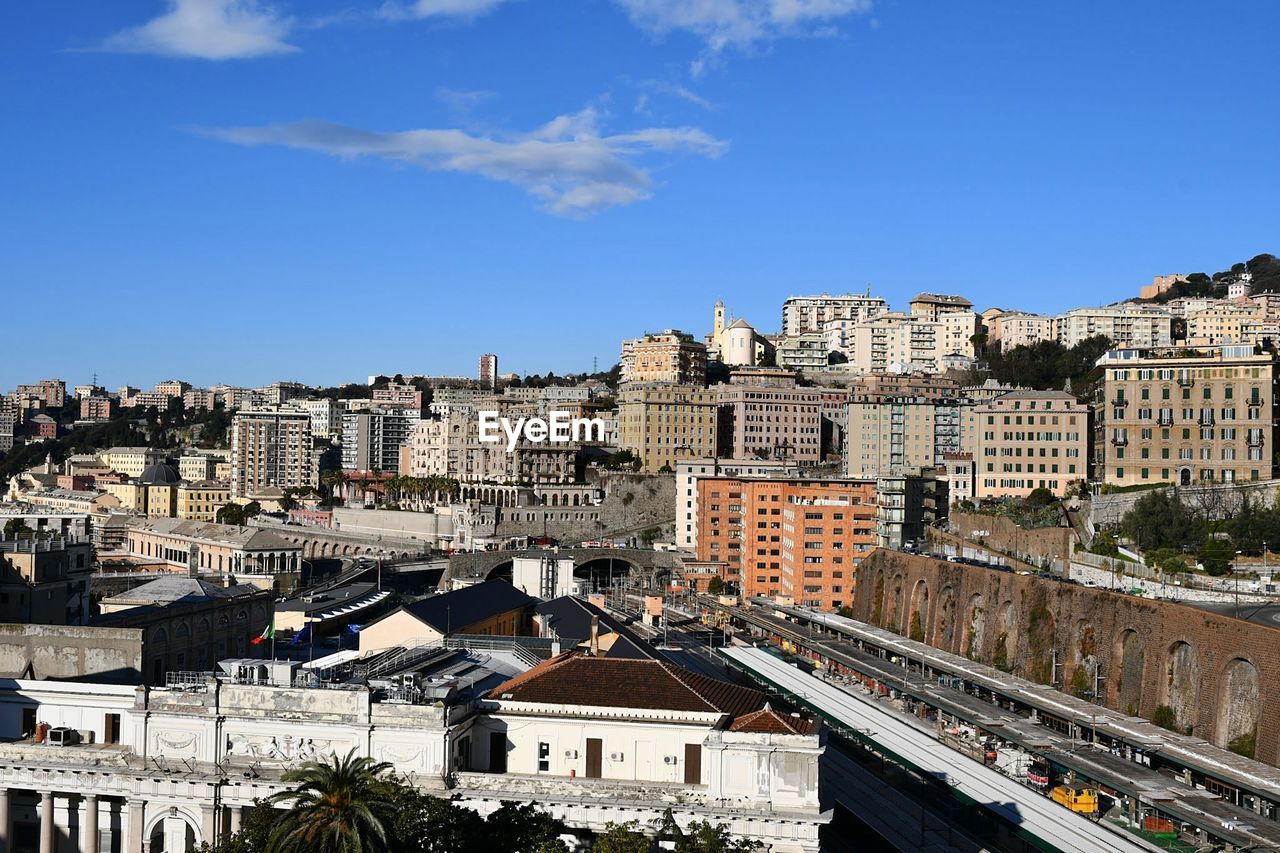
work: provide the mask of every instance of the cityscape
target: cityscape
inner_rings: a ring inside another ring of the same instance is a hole
[[[919,258],[858,231],[873,221],[829,201],[855,189],[819,146],[784,166],[750,149],[796,141],[750,120],[793,102],[805,121],[828,121],[802,85],[871,109],[845,72],[860,54],[947,38],[910,11],[881,0],[559,3],[462,0],[277,6],[252,0],[140,0],[125,11],[92,6],[74,24],[43,8],[1,13],[60,106],[14,101],[32,132],[5,219],[6,329],[0,375],[0,853],[729,853],[1258,851],[1280,849],[1280,276],[1274,211],[1252,200],[1277,188],[1274,146],[1241,146],[1242,163],[1194,149],[1137,154],[1217,185],[1204,225],[1151,198],[1146,223],[1101,188],[1095,215],[1050,210],[1077,188],[1064,165],[1020,214],[974,196],[951,230],[887,211],[874,229],[908,229]],[[1042,86],[1071,80],[1106,105],[1061,99],[1062,117],[1127,112],[1117,73],[1154,99],[1219,94],[1235,111],[1276,91],[1242,43],[1240,63],[1206,70],[1202,88],[1155,79],[1114,57],[1068,71],[1026,60]],[[783,220],[827,209],[840,261],[760,236],[741,178],[760,171]],[[144,151],[55,156],[78,109],[92,137],[123,103],[166,124],[135,129]],[[511,102],[595,75],[589,106],[522,133]],[[1178,9],[1116,12],[1110,46],[1167,13],[1169,32],[1236,39],[1236,26]],[[923,194],[935,165],[842,123],[835,140],[921,177],[892,191]],[[400,88],[369,93],[374,79],[414,88],[456,127],[382,131],[381,102],[408,113]],[[1075,43],[1077,21],[1045,35],[1039,11],[1011,12],[972,44],[1035,31],[1052,55]],[[885,97],[927,101],[952,68],[920,59],[934,83],[884,76]],[[1035,144],[1048,160],[1074,145],[1123,146],[1074,129]],[[740,220],[742,240],[713,259],[691,243]],[[419,243],[382,242],[426,206]],[[271,118],[284,92],[306,104],[308,119]],[[1098,175],[1142,196],[1133,163]],[[51,248],[46,230],[64,208],[67,245]],[[955,144],[998,149],[995,132]],[[975,249],[970,226],[1002,235]],[[1028,113],[1037,133],[1066,125]],[[1024,82],[990,84],[1014,101]],[[1274,140],[1274,109],[1254,129]],[[1276,15],[1258,4],[1258,32]]]

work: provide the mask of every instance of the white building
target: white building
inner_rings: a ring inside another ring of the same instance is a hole
[[[863,321],[887,312],[888,306],[883,298],[871,296],[869,286],[865,295],[844,294],[840,295],[823,294],[815,296],[791,296],[783,303],[781,336],[792,337],[806,334],[823,332],[829,321],[840,320]]]
[[[1133,303],[1094,308],[1078,308],[1054,318],[1057,341],[1067,347],[1071,347],[1090,337],[1101,335],[1107,337],[1118,348],[1143,348],[1167,346],[1171,343],[1173,314],[1165,309],[1149,305]]]
[[[313,438],[320,438],[337,439],[341,437],[342,429],[341,417],[343,409],[335,400],[328,398],[299,401],[294,404],[296,408],[306,411],[311,419],[311,429]]]
[[[312,449],[311,418],[307,412],[291,408],[242,410],[235,415],[232,426],[231,475],[231,493],[233,498],[256,494],[271,485],[282,489],[315,485]]]
[[[411,408],[386,407],[357,412],[348,412],[342,415],[342,466],[344,470],[363,471],[379,470],[384,472],[401,473],[401,451],[421,419],[420,410]]]
[[[676,545],[693,553],[697,546],[697,534],[698,480],[704,477],[764,477],[768,476],[795,477],[800,475],[799,467],[795,463],[784,460],[745,460],[702,458],[676,461]]]

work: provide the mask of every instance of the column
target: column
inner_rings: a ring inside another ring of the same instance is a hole
[[[9,841],[10,825],[9,792],[8,788],[0,788],[0,853],[9,853],[10,847]]]
[[[83,800],[83,831],[84,835],[81,847],[82,853],[99,853],[99,803],[97,794],[87,794]]]
[[[40,853],[54,853],[55,830],[53,792],[44,790],[40,795],[40,807],[39,811],[40,831],[39,849]]]
[[[241,830],[242,816],[242,810],[240,806],[236,805],[228,806],[229,810],[229,834],[236,834]]]
[[[216,809],[212,806],[203,806],[201,810],[201,831],[202,837],[199,841],[208,844],[212,847],[218,843],[218,838],[216,832]]]
[[[123,853],[142,853],[144,848],[145,814],[145,802],[138,800],[131,800],[127,802],[126,826],[126,845]]]

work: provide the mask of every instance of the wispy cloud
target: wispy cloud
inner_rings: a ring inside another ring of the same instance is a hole
[[[643,88],[653,92],[671,96],[695,105],[705,110],[712,111],[716,109],[716,105],[685,86],[665,81],[649,79],[640,81],[639,85]]]
[[[615,0],[636,26],[658,35],[686,30],[706,42],[707,54],[692,64],[695,77],[708,61],[729,47],[747,48],[760,43],[784,37],[830,35],[835,21],[850,15],[870,12],[873,0]]]
[[[479,105],[496,97],[496,93],[485,90],[467,90],[440,86],[435,89],[435,97],[452,110],[459,113],[468,113]]]
[[[446,18],[468,20],[487,14],[508,0],[410,0],[406,2],[399,0],[386,0],[379,11],[382,16],[393,20],[439,18]]]
[[[260,5],[256,0],[168,0],[168,11],[144,24],[126,29],[110,37],[101,45],[101,49],[120,52],[153,54],[172,57],[218,60],[251,58],[292,52],[298,49],[284,41],[293,26],[292,20],[278,15],[274,10]]]
[[[602,134],[594,107],[577,113],[558,117],[532,132],[503,138],[490,138],[455,129],[419,129],[395,132],[377,132],[314,120],[257,127],[196,129],[204,135],[240,145],[273,145],[315,151],[347,159],[370,157],[411,164],[428,170],[462,172],[512,184],[535,196],[552,214],[585,217],[608,208],[651,198],[655,183],[645,166],[657,155],[688,153],[715,158],[726,150],[727,144],[693,127],[651,128],[622,133]]]

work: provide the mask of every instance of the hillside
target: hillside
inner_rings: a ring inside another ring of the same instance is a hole
[[[1280,260],[1271,254],[1266,253],[1258,255],[1246,262],[1236,263],[1228,269],[1210,275],[1202,272],[1189,274],[1186,282],[1178,282],[1163,294],[1148,300],[1131,300],[1152,303],[1164,303],[1180,297],[1226,297],[1228,285],[1236,280],[1239,275],[1247,271],[1252,275],[1251,294],[1268,293],[1280,293]]]

